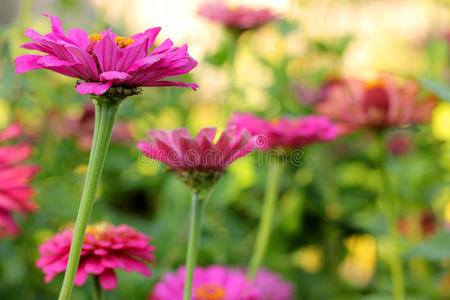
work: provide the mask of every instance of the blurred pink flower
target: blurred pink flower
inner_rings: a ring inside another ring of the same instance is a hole
[[[252,283],[247,280],[245,274],[238,270],[229,269],[222,266],[215,265],[206,268],[196,267],[194,274],[192,296],[192,300],[259,300],[259,293]],[[166,274],[161,282],[157,283],[149,300],[183,300],[183,290],[185,282],[185,268],[181,267],[174,273],[170,273]]]
[[[406,154],[410,152],[413,146],[414,140],[413,141],[413,137],[410,133],[402,132],[397,132],[393,134],[388,136],[386,140],[387,147],[389,152],[394,156],[401,156]]]
[[[95,123],[95,105],[88,101],[84,106],[82,114],[78,119],[66,119],[64,128],[58,128],[58,134],[64,136],[75,136],[78,145],[82,150],[89,151],[91,147],[93,134]],[[120,143],[132,141],[132,137],[128,123],[119,120],[116,121],[112,132],[111,143]]]
[[[280,16],[269,9],[258,9],[247,7],[241,5],[234,7],[229,6],[223,1],[218,0],[214,1],[208,1],[202,4],[199,9],[198,14],[209,19],[209,20],[218,22],[228,27],[242,30],[255,28],[280,18]]]
[[[76,88],[79,93],[88,94],[103,95],[110,87],[123,87],[132,88],[150,86],[171,86],[190,87],[196,89],[198,85],[189,83],[168,81],[163,80],[164,78],[187,73],[197,65],[196,61],[190,57],[187,51],[187,44],[180,47],[173,47],[173,42],[169,39],[165,40],[162,44],[150,51],[161,28],[152,28],[128,38],[119,36],[110,30],[100,32],[89,35],[80,28],[70,28],[66,36],[59,17],[43,14],[51,19],[52,32],[42,35],[32,29],[28,28],[24,34],[34,42],[25,43],[20,47],[31,50],[35,50],[46,53],[46,55],[22,55],[15,59],[17,73],[23,73],[35,69],[45,68],[67,76],[73,77],[83,80]]]
[[[151,238],[129,226],[125,225],[114,226],[106,223],[99,223],[92,226],[88,226],[82,248],[80,262],[76,275],[74,284],[80,286],[84,284],[89,274],[97,275],[101,287],[106,290],[111,290],[116,288],[117,284],[115,269],[121,269],[128,272],[135,271],[149,277],[151,272],[146,263],[152,263],[155,258],[153,254],[155,247],[148,245]],[[42,269],[45,274],[44,282],[50,282],[57,274],[66,270],[71,242],[73,233],[73,229],[68,229],[56,234],[39,247],[40,257],[36,264],[37,267]]]
[[[437,105],[437,101],[432,95],[424,98],[420,97],[420,86],[414,81],[407,81],[403,84],[399,84],[392,76],[381,76],[375,81],[364,81],[356,79],[339,79],[327,84],[327,89],[323,100],[316,105],[316,110],[320,113],[328,116],[335,121],[339,122],[345,132],[356,130],[360,128],[382,128],[404,126],[412,124],[424,123],[429,122],[433,109]]]
[[[303,147],[311,143],[323,141],[330,141],[338,137],[337,127],[326,118],[328,117],[311,115],[297,118],[291,118],[285,117],[278,119],[268,120],[249,113],[235,113],[229,122],[229,126],[235,126],[239,129],[247,129],[252,135],[256,136],[255,143],[258,150],[267,150],[281,147],[290,149]]]
[[[229,128],[223,132],[215,144],[214,141],[216,134],[216,128],[210,127],[201,130],[194,139],[186,128],[176,129],[172,131],[162,130],[151,130],[147,132],[151,142],[145,140],[138,143],[138,148],[149,158],[160,161],[166,164],[173,170],[223,170],[235,160],[247,154],[253,150],[253,140],[248,131]]]
[[[0,146],[0,238],[6,234],[10,235],[14,235],[18,233],[20,229],[12,217],[12,213],[17,212],[23,214],[36,210],[37,206],[31,201],[34,191],[30,185],[30,181],[40,168],[35,165],[26,165],[22,162],[32,155],[32,148],[26,144],[20,144],[18,145],[8,145]],[[16,137],[21,133],[21,128],[17,125],[12,125],[0,132],[0,144]]]
[[[265,269],[261,269],[256,276],[254,283],[260,294],[260,296],[256,299],[261,300],[294,300],[293,291],[293,287],[290,283],[285,281],[278,275]]]

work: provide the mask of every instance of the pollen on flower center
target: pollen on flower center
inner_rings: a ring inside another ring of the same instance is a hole
[[[120,36],[113,37],[115,42],[119,48],[124,48],[129,46],[135,42],[134,39]],[[89,34],[88,38],[91,42],[94,45],[100,41],[102,38],[103,36],[104,35],[99,33]]]
[[[88,38],[91,42],[96,43],[100,41],[103,36],[103,34],[95,33],[94,34],[90,34],[88,37]]]
[[[223,300],[225,297],[225,292],[224,288],[218,285],[214,284],[205,284],[196,289],[196,300]]]
[[[133,39],[125,37],[118,36],[114,38],[114,39],[119,48],[124,48],[128,46],[129,46],[135,42]]]
[[[104,222],[101,223],[99,223],[92,225],[87,226],[86,232],[91,234],[95,236],[97,238],[105,231],[111,227],[106,223]]]

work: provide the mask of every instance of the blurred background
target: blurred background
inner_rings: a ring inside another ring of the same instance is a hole
[[[199,66],[183,79],[200,84],[199,91],[173,88],[147,88],[142,95],[130,98],[122,105],[91,222],[106,221],[116,224],[126,223],[153,237],[157,258],[153,276],[148,279],[135,273],[118,272],[119,282],[117,291],[108,293],[107,299],[145,299],[162,275],[183,264],[187,237],[189,192],[172,174],[164,172],[165,167],[142,157],[135,146],[149,128],[173,128],[185,126],[195,133],[204,126],[216,126],[222,130],[233,111],[250,111],[272,119],[283,115],[298,116],[311,113],[316,94],[325,80],[337,76],[370,78],[381,72],[425,81],[434,86],[448,86],[450,78],[449,62],[450,2],[446,0],[276,0],[233,1],[245,5],[270,8],[283,16],[280,20],[235,36],[221,26],[197,15],[201,0],[0,0],[0,129],[15,121],[25,129],[23,139],[33,145],[34,153],[30,162],[42,166],[33,183],[39,210],[25,217],[17,216],[23,231],[18,237],[0,239],[0,299],[55,299],[62,281],[62,275],[45,285],[42,271],[33,267],[38,256],[37,246],[75,219],[87,166],[93,123],[93,111],[87,98],[75,92],[73,79],[51,72],[35,71],[20,75],[14,73],[14,58],[26,52],[18,46],[28,40],[23,36],[26,26],[44,34],[50,30],[48,19],[40,15],[44,12],[60,16],[65,28],[80,27],[90,34],[110,27],[125,37],[157,25],[162,27],[157,43],[169,37],[178,45],[188,43],[190,55],[199,61]],[[267,266],[295,284],[298,299],[389,299],[390,282],[388,268],[378,258],[387,255],[382,241],[374,240],[384,229],[375,202],[379,185],[374,157],[374,144],[372,135],[361,132],[342,137],[334,142],[307,147],[302,167],[290,167],[284,174],[273,236],[266,262]],[[406,267],[406,285],[411,299],[450,299],[450,233],[445,229],[450,223],[450,103],[441,102],[435,110],[431,124],[392,130],[385,144],[392,153],[388,166],[403,208],[399,224]],[[266,169],[248,158],[235,162],[215,188],[207,210],[199,264],[247,265],[254,241],[264,189]],[[88,299],[89,286],[75,289],[73,299]]]

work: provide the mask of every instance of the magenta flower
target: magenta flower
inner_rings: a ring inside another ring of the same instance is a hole
[[[241,5],[234,7],[229,6],[223,1],[217,0],[215,1],[209,1],[204,3],[200,8],[198,12],[199,15],[208,18],[209,20],[221,23],[225,26],[242,30],[250,29],[259,27],[265,24],[280,18],[280,16],[269,9],[258,9],[247,7]]]
[[[235,113],[228,124],[239,129],[247,129],[252,135],[256,136],[255,144],[258,150],[267,150],[281,147],[291,149],[299,148],[315,142],[334,140],[338,135],[337,127],[326,117],[322,116],[316,116],[312,115],[298,118],[290,118],[284,117],[279,119],[269,120],[265,119],[249,113],[243,114],[239,113]]]
[[[183,179],[189,179],[185,182],[188,186],[203,185],[196,181],[201,181],[205,180],[212,184],[221,175],[227,166],[237,159],[247,154],[253,150],[254,144],[250,134],[247,130],[237,130],[233,128],[229,128],[221,134],[221,135],[215,144],[214,141],[216,134],[216,128],[209,127],[201,130],[194,139],[186,128],[180,128],[172,131],[162,130],[152,130],[148,131],[148,135],[152,141],[143,140],[138,144],[138,148],[149,158],[163,162],[179,175]],[[192,180],[196,182],[189,182]]]
[[[146,263],[152,263],[155,258],[153,254],[155,247],[148,245],[151,238],[129,226],[125,225],[114,226],[106,223],[99,223],[92,226],[88,226],[82,248],[80,262],[75,279],[75,285],[82,286],[86,281],[89,273],[98,276],[100,286],[106,290],[111,290],[116,288],[117,284],[115,269],[121,269],[128,272],[135,271],[149,277],[151,272]],[[52,238],[48,240],[39,247],[40,257],[36,264],[37,267],[42,269],[45,274],[44,282],[50,282],[57,274],[66,270],[70,248],[72,240],[73,230],[67,229],[59,233],[55,234]]]
[[[25,214],[36,210],[37,206],[31,200],[35,192],[30,185],[30,181],[40,168],[35,165],[26,165],[22,162],[32,155],[32,148],[26,144],[20,144],[18,145],[0,146],[0,238],[6,234],[11,235],[15,235],[19,233],[20,229],[12,216],[13,213],[18,213]],[[0,144],[16,137],[20,134],[21,128],[17,125],[13,125],[0,132]]]
[[[410,80],[401,84],[392,77],[385,75],[378,78],[374,81],[366,81],[355,79],[335,79],[326,84],[326,88],[321,102],[316,105],[316,110],[320,113],[328,116],[339,124],[342,128],[342,132],[349,132],[363,128],[374,128],[378,129],[403,126],[414,124],[426,123],[430,121],[433,109],[437,105],[437,101],[434,96],[428,95],[422,98],[420,87],[417,82]]]
[[[103,95],[110,87],[122,87],[129,88],[163,86],[175,86],[197,88],[196,84],[163,80],[167,77],[185,74],[195,67],[198,63],[188,55],[186,44],[181,47],[173,47],[173,42],[169,39],[165,40],[162,44],[151,50],[160,28],[152,28],[130,37],[122,37],[109,30],[89,35],[80,28],[70,28],[66,34],[58,17],[44,14],[50,18],[52,26],[52,32],[42,35],[32,29],[28,28],[24,34],[34,42],[25,43],[21,47],[26,49],[40,51],[46,55],[22,55],[15,59],[17,73],[23,73],[35,69],[45,68],[67,76],[78,78],[84,82],[77,84],[76,90],[82,94]]]
[[[197,267],[194,274],[192,294],[192,300],[260,300],[259,293],[252,283],[247,280],[244,273],[238,270],[229,269],[222,266],[215,265],[205,268]],[[185,282],[185,268],[181,267],[174,273],[170,273],[166,274],[161,282],[157,283],[152,294],[148,300],[183,300],[183,290]]]
[[[260,297],[258,297],[258,300],[294,300],[293,287],[290,283],[285,281],[278,275],[267,270],[263,269],[258,272],[255,279],[254,283],[260,294]]]

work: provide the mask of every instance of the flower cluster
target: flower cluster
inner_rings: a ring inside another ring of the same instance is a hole
[[[200,7],[198,14],[210,20],[221,23],[226,26],[232,28],[240,29],[242,30],[256,28],[275,20],[279,19],[279,15],[266,8],[262,9],[258,9],[247,7],[241,5],[234,7],[229,6],[223,1],[212,1],[206,2]]]
[[[52,26],[52,32],[42,35],[30,28],[26,30],[25,36],[29,37],[33,42],[23,44],[21,48],[40,51],[47,55],[23,55],[16,58],[16,73],[23,73],[35,69],[48,69],[64,75],[80,79],[84,82],[78,84],[76,90],[82,94],[104,95],[111,87],[118,87],[113,92],[123,94],[122,98],[137,93],[136,87],[165,86],[175,86],[197,88],[196,84],[163,80],[167,77],[184,74],[195,67],[198,63],[188,55],[186,44],[181,47],[173,47],[173,43],[169,38],[158,46],[151,50],[160,28],[152,28],[128,38],[119,36],[110,30],[100,32],[89,35],[80,28],[70,28],[66,34],[58,17],[44,14],[50,18]]]
[[[205,268],[199,267],[195,268],[192,297],[192,300],[293,300],[293,289],[291,285],[283,280],[277,275],[266,270],[261,270],[253,282],[248,280],[242,270],[236,269],[231,269],[223,266],[216,265]],[[157,284],[148,300],[182,300],[185,280],[185,268],[181,267],[174,273],[169,273],[165,275],[162,281]]]
[[[312,115],[298,118],[291,118],[285,117],[278,119],[268,120],[249,113],[235,113],[229,122],[229,126],[234,126],[239,129],[247,129],[252,135],[256,136],[255,144],[258,150],[265,150],[277,148],[284,148],[293,149],[303,147],[311,143],[323,141],[329,141],[335,139],[338,135],[337,127],[326,117],[322,116],[316,116]]]
[[[75,278],[75,285],[83,285],[87,279],[89,273],[98,276],[99,282],[102,288],[106,290],[116,289],[117,281],[115,269],[121,269],[128,272],[135,271],[149,277],[151,272],[146,263],[152,263],[155,258],[153,254],[155,247],[148,245],[151,238],[126,225],[115,226],[105,223],[99,223],[88,227],[83,244],[79,266]],[[73,232],[73,229],[66,229],[60,233],[56,234],[39,247],[40,257],[36,264],[45,274],[45,282],[50,282],[57,274],[66,270]]]
[[[420,98],[420,87],[415,81],[407,81],[403,84],[399,83],[390,76],[385,75],[378,78],[374,81],[364,81],[356,79],[336,79],[327,85],[322,101],[316,105],[316,110],[320,113],[328,116],[332,119],[340,123],[344,131],[351,131],[363,128],[382,128],[402,126],[429,122],[432,111],[437,104],[436,99],[432,96],[428,96],[424,98]]]
[[[26,165],[22,162],[31,156],[32,150],[30,146],[26,144],[20,144],[16,145],[6,145],[0,146],[0,238],[6,234],[11,235],[15,235],[20,231],[19,227],[14,220],[12,214],[16,212],[24,214],[34,211],[37,207],[31,200],[34,192],[30,185],[30,181],[39,169],[37,165]],[[0,143],[3,143],[18,136],[21,132],[21,128],[17,125],[12,125],[0,132]]]

